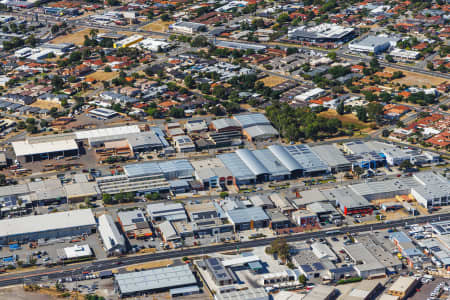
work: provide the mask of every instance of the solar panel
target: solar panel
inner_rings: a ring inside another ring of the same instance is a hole
[[[325,269],[324,268],[322,264],[320,263],[313,263],[314,268],[318,271],[321,270]]]
[[[301,268],[306,272],[312,272],[313,270],[310,265],[301,265]]]

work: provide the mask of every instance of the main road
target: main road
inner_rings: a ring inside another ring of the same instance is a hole
[[[68,277],[81,275],[85,272],[97,272],[146,262],[172,258],[178,258],[186,256],[201,255],[226,251],[234,250],[238,248],[242,249],[268,245],[278,237],[271,238],[266,238],[234,243],[229,243],[200,247],[177,250],[172,250],[150,254],[146,254],[107,259],[75,265],[61,266],[45,269],[36,270],[28,272],[14,273],[0,276],[0,287],[21,284],[25,282],[52,280]],[[347,226],[335,229],[330,229],[304,233],[288,235],[283,236],[288,242],[292,242],[308,240],[312,238],[320,238],[349,233],[358,233],[402,226],[409,224],[427,223],[425,222],[450,220],[450,213],[440,214],[396,220],[371,224]]]

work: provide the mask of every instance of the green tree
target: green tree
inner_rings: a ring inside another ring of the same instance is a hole
[[[113,199],[111,195],[109,194],[103,194],[102,199],[103,197],[103,203],[106,204],[111,204],[113,203]]]
[[[339,115],[343,115],[345,112],[345,108],[343,100],[342,102],[341,102],[337,105],[336,110]]]
[[[370,119],[375,121],[378,122],[381,120],[383,113],[383,105],[379,103],[375,102],[370,102],[367,106],[367,112],[368,116]]]
[[[387,129],[383,129],[382,134],[383,137],[389,137],[390,133],[391,132]]]
[[[391,62],[389,63],[394,63],[394,60],[392,56],[388,54],[385,56],[386,61]]]
[[[362,121],[363,122],[367,122],[367,111],[365,107],[361,106],[360,106],[356,108],[357,116],[358,120]]]
[[[204,47],[208,46],[208,41],[206,37],[202,35],[198,35],[192,40],[191,45],[193,47]]]
[[[337,55],[335,51],[332,51],[328,52],[327,56],[334,61],[336,60],[337,56]]]
[[[54,75],[51,80],[51,84],[52,84],[54,90],[57,91],[61,90],[62,89],[64,85],[64,81],[63,80],[60,76],[56,75]]]
[[[185,86],[191,89],[195,87],[195,81],[191,75],[187,75],[184,79],[184,82]]]
[[[288,14],[286,13],[282,13],[278,16],[277,21],[277,22],[281,24],[284,23],[290,22],[290,18]]]
[[[51,27],[51,32],[52,34],[56,34],[59,30],[60,29],[58,25],[57,26],[56,24]]]
[[[303,285],[305,285],[307,280],[306,276],[303,274],[302,273],[299,277],[299,283]]]
[[[165,22],[169,21],[170,20],[170,16],[168,14],[165,14],[161,15],[161,20]]]

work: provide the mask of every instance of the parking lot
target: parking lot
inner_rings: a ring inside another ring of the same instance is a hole
[[[422,284],[417,288],[417,292],[407,299],[414,300],[437,299],[448,299],[449,296],[450,298],[450,292],[444,290],[445,287],[449,288],[449,283],[448,285],[449,280],[444,278],[437,278],[432,281],[428,283]],[[434,290],[438,287],[440,292],[434,296],[433,295]]]
[[[22,244],[17,248],[11,247],[2,247],[0,251],[0,255],[5,265],[14,265],[14,260],[16,261],[16,265],[31,263],[35,260],[35,264],[40,265],[55,263],[59,262],[58,250],[77,245],[89,245],[94,255],[98,259],[107,258],[97,234],[93,234],[86,237],[81,237],[79,236],[66,238],[62,239],[48,240],[43,243],[32,248],[29,246],[32,244]]]

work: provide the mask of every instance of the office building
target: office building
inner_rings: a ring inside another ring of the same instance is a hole
[[[232,224],[233,224],[235,231],[249,230],[250,229],[266,227],[269,225],[270,219],[261,207],[252,207],[248,208],[243,208],[230,210],[225,213]]]
[[[349,50],[356,52],[371,53],[378,54],[386,51],[390,48],[392,44],[395,44],[398,39],[387,36],[383,36],[379,35],[377,36],[369,35],[361,40],[353,42],[349,44]]]
[[[338,25],[332,24],[324,23],[319,25],[311,27],[303,26],[298,27],[288,30],[288,39],[294,41],[306,42],[311,43],[317,44],[326,43],[335,43],[339,44],[344,43],[352,39],[355,35],[355,30],[350,27],[343,27]]]
[[[142,239],[152,236],[152,231],[142,211],[138,209],[128,211],[121,211],[117,213],[118,221],[122,228],[123,233],[129,238]]]

